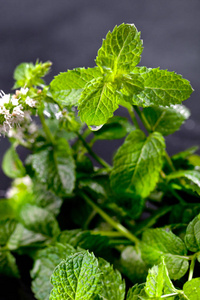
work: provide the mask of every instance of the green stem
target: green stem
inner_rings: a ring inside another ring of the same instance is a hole
[[[165,152],[165,157],[170,168],[174,173],[176,170],[170,157],[166,151]]]
[[[151,129],[147,120],[143,113],[138,107],[134,105],[135,106],[133,106],[138,115],[142,122],[149,134],[151,131]]]
[[[90,232],[94,235],[100,235],[110,237],[114,237],[112,238],[117,237],[123,237],[123,234],[121,232],[115,231],[95,231],[97,230]]]
[[[197,253],[195,253],[192,258],[189,271],[188,281],[190,281],[193,277],[194,270],[196,258],[197,257]]]
[[[55,143],[53,135],[52,135],[50,130],[46,123],[44,115],[42,111],[40,112],[38,112],[39,118],[40,116],[41,123],[47,139],[50,143],[54,144]]]
[[[135,115],[134,110],[131,106],[130,110],[128,107],[128,111],[133,123],[137,129],[140,129],[140,127]]]
[[[127,245],[125,246],[130,245],[133,243],[129,240],[124,240],[120,239],[118,240],[114,239],[116,240],[109,240],[109,245],[112,246]]]
[[[122,225],[119,223],[115,221],[108,215],[98,206],[84,193],[83,192],[79,192],[80,195],[93,209],[106,221],[114,228],[118,231],[124,236],[136,244],[140,243],[139,242],[139,239],[135,236]]]
[[[87,230],[90,223],[95,216],[96,215],[96,211],[93,210],[89,216],[88,217],[83,227],[84,230]]]
[[[107,169],[109,171],[111,170],[111,166],[105,161],[97,155],[93,151],[81,135],[77,132],[76,133],[78,137],[82,142],[84,146],[87,150],[90,155],[101,165]]]
[[[162,295],[161,298],[166,298],[178,295],[178,293],[170,293],[172,294]]]

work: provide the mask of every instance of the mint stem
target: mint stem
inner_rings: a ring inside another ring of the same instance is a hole
[[[119,223],[115,221],[108,215],[98,206],[84,193],[83,192],[79,192],[80,195],[93,209],[106,221],[114,228],[118,231],[124,236],[136,244],[140,243],[139,242],[139,239],[135,236],[128,230],[122,225]]]
[[[138,115],[147,131],[148,131],[149,134],[151,131],[149,124],[146,118],[143,113],[139,108],[140,107],[138,107],[134,105],[135,106],[133,106]]]
[[[189,271],[188,281],[190,281],[193,277],[194,270],[196,258],[196,253],[195,253],[192,258]]]
[[[111,170],[111,166],[105,161],[97,155],[93,151],[81,135],[77,132],[76,133],[77,135],[79,139],[80,139],[84,146],[87,150],[90,155],[101,165],[107,169],[109,171]]]
[[[161,298],[166,298],[178,295],[178,293],[170,293],[172,294],[162,295]]]
[[[41,123],[46,136],[47,140],[53,144],[54,144],[55,140],[54,142],[54,138],[50,131],[48,126],[47,126],[43,112],[39,111],[38,114],[40,118]]]
[[[94,232],[94,230],[90,233],[93,235],[100,235],[110,237],[114,237],[112,238],[117,237],[123,237],[123,234],[121,232],[115,231],[97,231],[95,230]]]
[[[136,118],[133,108],[131,107],[132,108],[128,109],[128,111],[133,123],[137,129],[140,129],[140,126]]]

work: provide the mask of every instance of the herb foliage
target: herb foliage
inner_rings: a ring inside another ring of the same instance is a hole
[[[1,124],[0,131],[9,137],[11,144],[3,159],[2,167],[6,175],[14,180],[7,194],[7,198],[0,201],[0,273],[9,276],[19,277],[20,273],[16,260],[16,255],[29,255],[33,261],[33,267],[30,273],[32,280],[32,290],[37,300],[57,299],[106,300],[184,299],[193,300],[200,299],[200,203],[200,157],[195,153],[196,147],[188,149],[171,157],[167,154],[164,136],[174,133],[191,116],[189,111],[181,102],[188,99],[193,90],[189,82],[174,72],[137,66],[140,61],[143,48],[139,33],[133,24],[122,24],[107,34],[97,55],[95,68],[77,68],[57,75],[48,86],[42,78],[50,71],[51,62],[21,63],[14,72],[16,94],[6,95],[1,91]],[[113,166],[109,164],[94,152],[92,147],[98,140],[113,140],[126,138],[113,157]],[[17,146],[23,146],[31,151],[23,164],[17,153]],[[120,105],[126,108],[129,115],[127,118],[113,115]],[[39,116],[39,123],[34,123],[29,116]],[[141,122],[146,130],[140,128]]]

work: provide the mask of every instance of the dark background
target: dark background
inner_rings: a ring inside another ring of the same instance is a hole
[[[167,138],[167,146],[170,154],[183,150],[188,147],[199,143],[200,129],[199,107],[200,87],[200,0],[129,0],[117,1],[73,0],[1,0],[0,29],[0,88],[6,93],[10,93],[13,83],[12,75],[15,68],[20,62],[35,62],[37,58],[43,61],[49,60],[53,62],[53,69],[46,79],[47,83],[60,72],[77,67],[93,67],[96,54],[107,32],[123,22],[128,23],[134,23],[142,35],[144,42],[144,49],[140,65],[145,65],[149,67],[159,67],[181,74],[190,81],[195,91],[189,100],[185,101],[185,105],[191,109],[192,116],[182,127],[181,131]],[[96,144],[96,151],[110,162],[113,150],[120,145],[120,141]],[[0,190],[4,189],[9,184],[6,178],[1,172]],[[1,136],[1,158],[8,145],[8,141]]]

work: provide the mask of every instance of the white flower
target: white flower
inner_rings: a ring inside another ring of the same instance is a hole
[[[17,105],[19,106],[15,106],[13,110],[12,115],[14,117],[13,121],[15,122],[13,123],[21,123],[19,122],[23,121],[24,117],[24,111],[21,109],[23,109],[22,105]]]
[[[31,107],[35,107],[36,105],[36,101],[31,98],[28,96],[25,101],[26,104]]]
[[[20,90],[20,94],[25,95],[27,94],[29,89],[27,88],[21,88]]]
[[[9,103],[10,99],[10,94],[5,94],[1,89],[0,92],[0,106],[4,106],[4,104]]]
[[[11,97],[11,101],[14,106],[17,106],[18,104],[18,97],[17,99],[16,95],[14,95]]]

